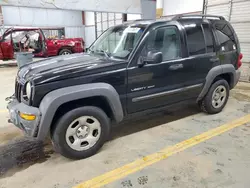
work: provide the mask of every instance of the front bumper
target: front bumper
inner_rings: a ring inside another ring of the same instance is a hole
[[[32,107],[27,105],[23,103],[18,102],[15,97],[11,97],[7,106],[10,116],[10,122],[14,124],[17,127],[24,131],[26,135],[32,137],[36,137],[38,132],[39,124],[41,118],[41,114],[38,108]],[[20,117],[19,113],[30,114],[31,114],[36,116],[35,120],[31,120],[33,121],[26,120]]]

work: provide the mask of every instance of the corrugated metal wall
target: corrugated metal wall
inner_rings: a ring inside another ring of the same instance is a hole
[[[83,26],[76,26],[74,27],[65,27],[65,36],[69,38],[83,38],[84,40],[85,34],[85,27]]]
[[[232,25],[234,28],[239,38],[242,54],[243,52],[243,58],[242,75],[241,80],[248,81],[250,81],[250,0],[206,0],[204,10],[206,14],[211,14],[220,15],[224,16],[227,20],[229,20]]]
[[[4,24],[9,27],[17,26],[22,27],[28,27],[53,28],[64,27],[65,29],[65,36],[69,38],[70,37],[79,37],[84,38],[84,27],[82,19],[82,12],[80,11],[65,10],[51,9],[31,8],[23,7],[5,6],[2,6],[2,8],[4,19]]]

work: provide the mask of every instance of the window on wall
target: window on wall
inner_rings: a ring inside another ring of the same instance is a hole
[[[202,25],[192,24],[185,24],[184,26],[186,31],[187,39],[187,43],[188,47],[189,55],[197,55],[206,53],[205,39],[204,38],[203,32],[201,26]]]
[[[44,34],[47,39],[64,39],[65,37],[65,29],[63,28],[49,28],[47,29],[42,29],[42,30]]]
[[[95,12],[95,24],[96,34],[96,38],[100,36],[103,32],[109,28],[122,23],[122,14],[120,13],[113,13],[99,12]]]
[[[202,24],[205,38],[206,47],[207,53],[214,52],[214,48],[213,37],[211,29],[210,29],[208,24]]]
[[[216,23],[215,25],[215,29],[216,35],[220,43],[220,50],[225,52],[230,51],[236,50],[236,44],[235,39],[233,33],[229,27],[226,23]]]
[[[165,61],[175,59],[180,57],[180,41],[179,34],[176,28],[174,27],[162,27],[164,28],[156,29],[153,33],[152,32],[148,38],[147,42],[143,51],[143,56],[146,56],[149,51],[158,51],[162,52],[163,57],[163,61]]]

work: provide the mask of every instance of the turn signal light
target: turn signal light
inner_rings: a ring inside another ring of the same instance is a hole
[[[32,114],[27,114],[19,112],[19,116],[23,119],[28,121],[32,121],[36,119],[36,116]]]

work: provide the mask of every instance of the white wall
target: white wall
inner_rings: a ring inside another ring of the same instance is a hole
[[[128,22],[130,20],[136,20],[141,19],[141,14],[127,14],[127,18]]]
[[[85,43],[85,47],[88,48],[95,40],[95,35],[96,37],[95,30],[95,17],[94,12],[85,12],[85,38],[84,36]]]
[[[163,8],[163,6],[164,0],[157,0],[156,3],[156,8],[158,9],[159,8]]]
[[[84,26],[79,26],[65,27],[65,36],[68,38],[83,38],[85,42],[85,26],[83,25]]]
[[[69,38],[76,37],[84,38],[84,26],[82,20],[82,12],[80,11],[65,10],[51,9],[32,8],[22,7],[6,6],[2,6],[2,10],[4,18],[4,24],[9,27],[14,27],[12,26],[19,27],[38,27],[42,28],[49,27],[53,28],[58,27],[64,27],[65,29],[65,36]]]
[[[203,5],[203,0],[168,0],[164,0],[163,5],[163,15],[165,16],[169,15],[173,15],[185,13],[195,12],[202,11]]]
[[[50,8],[66,9],[75,10],[93,11],[106,12],[110,12],[131,13],[141,13],[141,0],[1,0],[0,5],[19,6],[29,7]]]
[[[2,9],[4,19],[4,23],[5,25],[14,26],[28,26],[47,27],[78,26],[82,26],[82,12],[80,11],[63,10],[53,9],[30,8],[25,7],[3,6]]]

